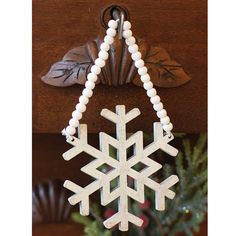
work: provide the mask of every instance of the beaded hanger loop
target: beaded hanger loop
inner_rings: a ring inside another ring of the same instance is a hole
[[[173,136],[171,133],[173,126],[170,120],[169,116],[167,116],[167,111],[163,108],[163,104],[154,87],[147,69],[136,41],[135,37],[133,37],[131,29],[131,24],[128,20],[124,21],[124,13],[120,12],[118,20],[110,20],[108,24],[108,28],[106,32],[106,36],[104,38],[104,42],[100,46],[100,50],[94,64],[91,68],[90,72],[87,76],[87,81],[80,97],[79,102],[76,106],[76,110],[72,112],[72,117],[69,121],[69,124],[66,128],[62,130],[62,134],[69,140],[73,140],[73,136],[76,132],[76,130],[79,126],[79,120],[81,120],[83,114],[86,110],[86,106],[93,94],[93,90],[99,74],[101,73],[101,69],[105,66],[105,62],[109,56],[108,51],[110,50],[110,46],[114,41],[114,37],[116,36],[118,25],[119,27],[119,34],[121,33],[128,47],[128,51],[130,52],[132,60],[134,61],[134,64],[137,69],[147,95],[150,99],[151,104],[152,104],[158,118],[159,118],[162,125],[163,129],[167,134],[169,139]]]

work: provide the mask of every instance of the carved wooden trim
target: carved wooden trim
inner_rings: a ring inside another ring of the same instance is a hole
[[[70,86],[76,84],[84,85],[86,81],[86,77],[97,56],[103,37],[99,37],[98,39],[88,43],[85,45],[72,49],[66,53],[62,60],[52,65],[48,73],[42,77],[42,81],[53,86],[64,87]],[[138,44],[146,65],[147,66],[154,85],[160,87],[177,87],[184,84],[190,80],[190,78],[179,63],[172,59],[165,49],[157,46],[151,46],[143,40],[138,40]],[[138,86],[142,86],[142,83],[132,60],[129,52],[124,40],[121,40],[116,37],[109,51],[109,58],[106,62],[106,66],[102,68],[102,71],[98,78],[97,84],[101,83],[106,85],[115,86],[132,83]]]
[[[57,223],[66,221],[69,217],[71,211],[71,207],[67,200],[69,191],[63,187],[63,181],[57,180],[53,180],[48,182],[40,183],[34,186],[32,192],[32,209],[33,223]]]

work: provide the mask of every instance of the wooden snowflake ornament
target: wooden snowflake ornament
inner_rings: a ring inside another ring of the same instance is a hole
[[[162,182],[158,183],[149,177],[163,167],[148,156],[160,149],[171,156],[176,156],[178,151],[168,143],[174,138],[171,132],[173,126],[151,81],[148,73],[148,69],[145,65],[138,45],[136,43],[136,39],[132,36],[131,25],[128,21],[122,22],[123,16],[116,21],[111,19],[109,22],[104,41],[101,45],[98,57],[91,68],[91,72],[87,76],[87,80],[81,96],[75,110],[72,114],[69,124],[61,133],[67,137],[67,142],[74,146],[63,154],[63,158],[68,161],[83,152],[88,154],[96,159],[80,169],[95,179],[92,183],[83,188],[75,183],[68,180],[64,182],[64,187],[75,193],[68,199],[71,205],[80,204],[80,213],[83,215],[89,215],[89,199],[91,194],[100,189],[101,197],[101,204],[104,206],[118,199],[118,212],[103,222],[105,227],[109,229],[117,225],[121,231],[127,231],[130,223],[141,226],[144,221],[129,211],[129,199],[132,199],[140,203],[144,203],[145,198],[144,193],[145,186],[155,191],[155,205],[157,210],[162,211],[165,209],[165,197],[173,200],[175,193],[170,188],[179,181],[177,175],[172,175]],[[138,131],[128,138],[126,134],[126,124],[141,114],[138,107],[126,113],[124,104],[116,106],[116,113],[106,109],[102,110],[101,115],[112,122],[116,124],[116,139],[101,131],[99,138],[100,146],[98,149],[88,144],[87,137],[87,125],[78,123],[86,110],[86,106],[93,94],[93,90],[101,70],[105,65],[105,61],[108,60],[110,47],[114,41],[117,31],[119,21],[119,33],[124,38],[134,64],[137,69],[146,92],[160,121],[153,124],[153,133],[154,139],[152,143],[144,147],[143,142],[143,131]],[[113,146],[117,151],[116,159],[109,155],[109,146]],[[99,170],[103,165],[107,165],[113,168],[109,172],[105,173]],[[135,180],[135,188],[131,188],[128,184],[128,176]],[[134,147],[134,154],[128,159],[127,150],[130,146]],[[111,182],[118,178],[119,180],[117,188],[111,190]],[[139,171],[134,170],[134,166],[140,163],[147,167]],[[78,128],[78,139],[74,136],[76,132],[76,128]]]
[[[147,157],[151,154],[160,149],[172,156],[176,156],[178,152],[175,148],[168,144],[173,139],[173,135],[164,134],[161,123],[157,122],[153,123],[153,133],[154,139],[152,143],[145,147],[143,145],[143,132],[139,131],[128,138],[126,136],[126,124],[138,116],[141,112],[136,108],[126,114],[124,105],[118,105],[116,108],[116,113],[106,109],[102,110],[101,115],[112,122],[116,124],[116,139],[103,132],[100,133],[100,149],[97,149],[87,143],[87,126],[83,124],[79,126],[79,137],[67,140],[73,147],[62,155],[65,160],[70,160],[82,152],[85,152],[94,157],[96,159],[85,166],[80,170],[96,179],[92,183],[83,188],[76,184],[68,180],[64,182],[64,187],[75,193],[68,200],[73,206],[79,202],[81,215],[89,215],[89,196],[99,189],[101,193],[101,204],[105,206],[118,198],[118,212],[104,222],[105,227],[109,229],[118,224],[121,231],[127,231],[129,222],[141,227],[143,222],[140,218],[129,212],[128,201],[129,197],[141,203],[145,201],[144,194],[144,185],[155,191],[155,196],[156,209],[160,211],[165,210],[165,197],[173,199],[175,195],[174,191],[168,189],[178,182],[178,176],[172,175],[162,182],[158,183],[151,179],[150,176],[162,168],[162,165]],[[103,173],[97,169],[105,164],[110,165],[113,169],[107,173]],[[117,149],[117,160],[109,155],[109,146],[111,145]],[[133,189],[128,186],[127,179],[128,175],[136,181],[136,189]],[[111,181],[117,178],[119,176],[119,186],[110,192],[110,187]],[[138,163],[142,163],[147,167],[139,172],[131,168]],[[134,144],[134,155],[128,159],[127,156],[127,149]]]

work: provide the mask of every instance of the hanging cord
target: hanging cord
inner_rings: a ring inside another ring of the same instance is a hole
[[[105,67],[105,62],[108,58],[109,54],[108,53],[110,46],[114,41],[117,32],[117,28],[119,25],[119,36],[122,30],[122,35],[128,47],[128,51],[131,53],[131,57],[134,62],[135,66],[138,70],[143,86],[146,91],[148,97],[149,97],[157,116],[160,120],[164,131],[168,134],[168,138],[172,136],[171,131],[174,128],[170,120],[169,116],[167,116],[167,111],[163,108],[163,104],[155,89],[148,73],[148,70],[144,62],[141,58],[142,56],[138,46],[136,43],[136,39],[132,36],[131,25],[130,21],[124,21],[119,19],[117,20],[110,20],[108,24],[108,28],[106,32],[106,36],[104,38],[104,42],[100,46],[100,50],[98,54],[98,58],[95,60],[95,64],[91,68],[91,72],[87,76],[87,80],[85,86],[79,99],[79,102],[76,106],[76,110],[74,110],[72,114],[72,118],[69,120],[69,124],[66,128],[62,130],[62,135],[66,136],[66,139],[73,140],[73,136],[76,132],[76,130],[79,126],[79,120],[81,120],[83,114],[86,110],[86,106],[93,94],[93,90],[99,74],[101,73],[101,68]]]

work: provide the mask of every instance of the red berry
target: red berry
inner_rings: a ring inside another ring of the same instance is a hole
[[[150,206],[151,204],[149,200],[145,200],[144,203],[140,203],[139,205],[140,209],[145,210],[151,209],[150,208]]]
[[[149,224],[149,220],[147,216],[143,214],[138,217],[143,220],[143,224],[142,224],[141,228],[145,229]]]
[[[106,209],[106,211],[104,213],[104,217],[107,219],[114,215],[116,213],[114,209],[110,208]]]

